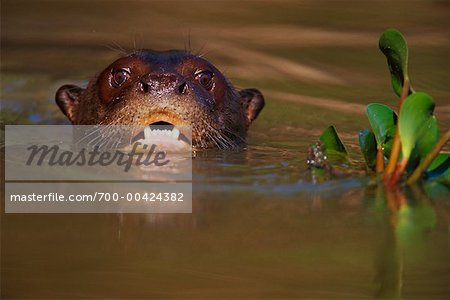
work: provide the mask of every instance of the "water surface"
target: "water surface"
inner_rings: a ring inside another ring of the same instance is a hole
[[[450,129],[450,94],[448,71],[450,67],[450,9],[447,1],[194,1],[5,1],[1,2],[1,84],[2,118],[6,124],[67,124],[54,102],[55,90],[64,83],[83,84],[127,49],[186,49],[202,54],[222,70],[238,88],[257,87],[265,94],[267,105],[250,130],[248,150],[242,151],[205,151],[194,158],[194,196],[193,213],[188,215],[28,214],[2,215],[1,295],[5,298],[223,298],[231,299],[288,298],[388,298],[441,299],[450,297],[450,204],[447,188],[430,186],[393,195],[377,189],[372,178],[365,176],[335,178],[320,183],[307,171],[305,163],[307,148],[329,124],[336,126],[355,161],[361,160],[357,145],[358,129],[369,126],[363,111],[368,102],[381,102],[396,108],[397,100],[391,89],[385,60],[377,48],[378,35],[387,27],[397,27],[405,34],[410,46],[410,71],[415,89],[426,91],[436,99],[440,130]]]

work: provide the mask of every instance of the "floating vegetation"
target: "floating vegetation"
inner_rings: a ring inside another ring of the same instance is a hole
[[[379,40],[379,48],[386,57],[391,77],[391,81],[394,92],[399,96],[399,108],[397,113],[386,105],[375,103],[367,104],[366,113],[372,129],[362,129],[359,133],[359,144],[368,170],[374,171],[388,189],[405,184],[410,185],[420,180],[436,180],[445,184],[450,184],[450,153],[442,153],[442,148],[450,139],[450,129],[440,137],[437,122],[434,115],[435,103],[431,96],[423,92],[417,92],[412,87],[408,71],[408,48],[405,38],[397,29],[389,29],[384,31]],[[308,167],[313,168],[321,168],[321,164],[329,169],[336,166],[341,167],[345,164],[350,162],[349,156],[334,127],[330,125],[320,137],[322,156],[327,162],[311,163],[311,157],[308,158]],[[316,144],[311,147],[310,153],[314,153]]]

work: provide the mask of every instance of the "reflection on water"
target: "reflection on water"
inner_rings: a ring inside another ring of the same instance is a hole
[[[376,279],[379,284],[379,289],[376,294],[378,298],[400,298],[402,294],[402,290],[404,270],[404,257],[409,255],[424,247],[428,233],[436,224],[436,215],[432,202],[418,186],[414,186],[411,190],[404,191],[399,189],[394,191],[378,189],[376,195],[376,199],[377,205],[388,207],[388,219],[381,222],[386,228],[385,238],[380,242],[379,256],[376,262]],[[409,193],[408,198],[405,192]]]
[[[8,243],[3,246],[4,282],[8,295],[24,297],[39,295],[46,298],[77,297],[128,298],[139,297],[152,298],[171,297],[208,298],[268,298],[276,297],[309,298],[395,298],[401,295],[407,298],[438,298],[448,294],[448,222],[448,202],[444,199],[432,202],[420,193],[404,193],[386,194],[381,190],[370,188],[352,188],[325,196],[316,191],[301,197],[263,196],[246,191],[236,191],[221,195],[213,191],[195,192],[194,214],[56,215],[5,215],[4,220],[3,237]]]
[[[1,18],[2,122],[8,124],[65,123],[65,119],[54,103],[54,91],[64,83],[85,84],[88,79],[114,60],[119,54],[110,47],[167,49],[188,47],[203,54],[216,65],[239,87],[257,87],[264,93],[268,104],[250,130],[248,150],[242,151],[200,151],[193,160],[194,196],[193,214],[123,214],[58,214],[2,214],[1,296],[5,298],[252,298],[432,298],[447,298],[450,294],[450,205],[447,187],[433,185],[402,191],[388,192],[375,188],[372,177],[356,176],[315,182],[306,169],[306,150],[325,127],[334,123],[356,161],[363,159],[357,148],[357,131],[368,126],[364,113],[365,104],[377,101],[396,107],[396,100],[391,90],[385,60],[377,48],[377,37],[386,27],[395,26],[405,33],[411,48],[411,75],[416,90],[425,90],[436,99],[439,124],[442,131],[450,127],[450,90],[448,84],[450,11],[445,1],[282,1],[275,4],[267,1],[224,2],[150,1],[112,1],[6,1],[2,2]]]

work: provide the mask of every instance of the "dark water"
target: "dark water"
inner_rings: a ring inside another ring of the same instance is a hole
[[[391,90],[385,60],[377,48],[378,35],[387,27],[398,27],[406,36],[410,46],[410,71],[415,89],[426,91],[436,99],[436,112],[441,132],[450,128],[449,80],[450,60],[450,7],[447,1],[170,1],[6,1],[1,1],[1,84],[2,118],[6,124],[61,124],[66,122],[54,103],[54,91],[64,83],[84,83],[118,56],[119,49],[148,48],[159,49],[186,48],[204,55],[224,72],[237,87],[258,87],[266,97],[267,106],[250,130],[248,150],[239,152],[207,151],[194,158],[194,196],[193,213],[188,215],[120,215],[98,214],[86,215],[2,214],[1,298],[223,298],[232,299],[287,298],[352,299],[369,298],[450,299],[450,199],[447,188],[431,185],[397,194],[388,194],[377,188],[370,177],[357,176],[318,182],[305,170],[306,149],[327,125],[334,124],[347,144],[354,161],[362,159],[357,149],[357,131],[368,126],[363,107],[373,101],[396,107],[397,100]]]

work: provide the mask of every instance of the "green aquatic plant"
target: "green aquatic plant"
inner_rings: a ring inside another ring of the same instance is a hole
[[[434,114],[435,103],[432,97],[422,92],[417,92],[412,89],[408,72],[408,48],[405,38],[397,29],[389,29],[384,31],[379,40],[379,48],[386,57],[391,77],[391,81],[394,92],[399,96],[399,107],[398,114],[386,105],[375,103],[367,105],[366,112],[371,128],[361,130],[359,134],[359,144],[368,169],[376,171],[387,187],[395,187],[403,183],[412,184],[421,179],[434,179],[450,184],[450,153],[440,153],[445,144],[450,140],[450,129],[440,137],[436,118]],[[342,158],[350,161],[348,154],[334,127],[330,125],[320,137],[325,157],[334,158],[328,162],[331,166],[335,164],[342,165]],[[335,157],[341,158],[336,161]]]
[[[389,155],[391,152],[392,144],[395,136],[395,132],[397,123],[397,116],[395,112],[391,109],[385,105],[376,103],[371,103],[366,108],[366,112],[375,137],[376,143],[376,164],[375,164],[377,173],[383,172],[384,168],[384,157]]]
[[[334,126],[329,126],[322,134],[319,138],[323,145],[326,150],[327,159],[335,164],[335,165],[340,164],[349,164],[350,161],[348,153],[344,145],[340,139],[336,130]]]
[[[388,66],[391,74],[391,82],[395,93],[399,96],[401,96],[403,87],[405,84],[407,87],[407,91],[408,95],[414,92],[410,84],[408,72],[408,48],[406,40],[398,30],[394,29],[388,29],[384,31],[379,40],[379,47],[387,59]]]
[[[359,143],[361,151],[363,154],[365,161],[367,165],[368,169],[376,169],[376,164],[377,158],[376,160],[377,155],[383,155],[383,153],[379,151],[378,152],[376,138],[374,134],[371,130],[367,129],[362,129],[359,133]],[[383,166],[378,166],[379,169]]]

